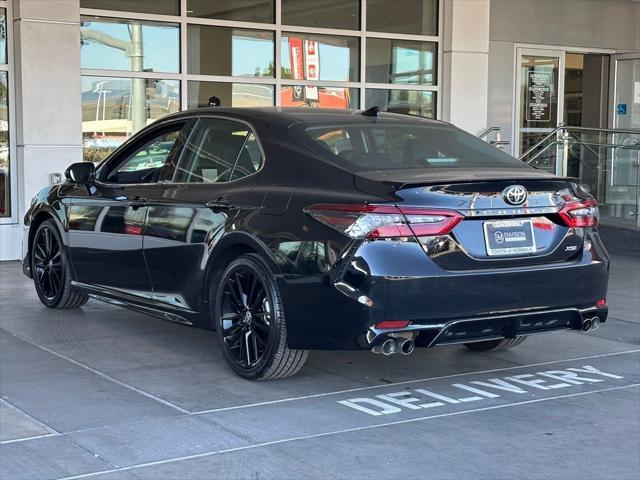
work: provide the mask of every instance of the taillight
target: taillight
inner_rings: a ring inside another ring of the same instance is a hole
[[[596,200],[587,200],[585,201],[571,202],[566,204],[559,212],[559,214],[567,226],[574,228],[585,227],[592,227],[597,225],[599,214],[598,205]]]
[[[391,206],[361,205],[316,204],[306,210],[313,218],[353,238],[391,238],[396,237],[444,235],[450,232],[464,217],[456,211],[426,209],[411,207],[410,208]]]

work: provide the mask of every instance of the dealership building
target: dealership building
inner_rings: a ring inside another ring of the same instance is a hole
[[[139,129],[172,112],[211,105],[234,106],[302,106],[336,108],[370,108],[435,118],[455,124],[536,167],[579,178],[600,201],[603,224],[637,234],[640,223],[640,0],[7,0],[0,3],[0,261],[21,258],[22,219],[33,195],[42,187],[60,181],[67,165],[81,160],[98,162]]]

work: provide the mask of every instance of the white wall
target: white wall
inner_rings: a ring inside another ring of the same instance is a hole
[[[82,159],[82,138],[81,129],[79,0],[13,0],[14,50],[14,85],[12,90],[15,100],[15,124],[10,126],[16,131],[16,145],[14,149],[13,174],[17,174],[18,203],[12,206],[20,223],[32,196],[49,183],[51,173],[62,172],[69,164]],[[0,260],[20,258],[20,225],[0,225]]]
[[[490,0],[444,0],[443,5],[443,44],[442,73],[442,97],[440,118],[474,134],[480,133],[486,127],[487,111],[489,24]]]

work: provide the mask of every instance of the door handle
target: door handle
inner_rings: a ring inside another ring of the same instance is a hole
[[[205,206],[214,210],[228,210],[234,208],[230,201],[222,197],[218,197],[220,198],[206,202]]]
[[[135,197],[135,198],[127,202],[127,205],[131,207],[135,210],[139,208],[147,205],[148,200],[145,198],[139,197]]]

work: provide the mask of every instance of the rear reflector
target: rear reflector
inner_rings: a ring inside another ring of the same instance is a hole
[[[566,225],[573,228],[592,227],[597,225],[599,214],[597,200],[587,200],[585,201],[571,202],[566,204],[559,212],[560,217],[562,218]]]
[[[597,307],[602,308],[606,306],[606,298],[601,299],[597,300],[596,305]]]
[[[361,205],[316,204],[304,210],[317,220],[353,238],[390,238],[399,237],[444,235],[449,233],[464,217],[456,211],[389,206]]]
[[[406,328],[412,322],[408,321],[393,320],[391,321],[385,321],[375,324],[375,328],[379,330],[392,329],[399,329]]]

